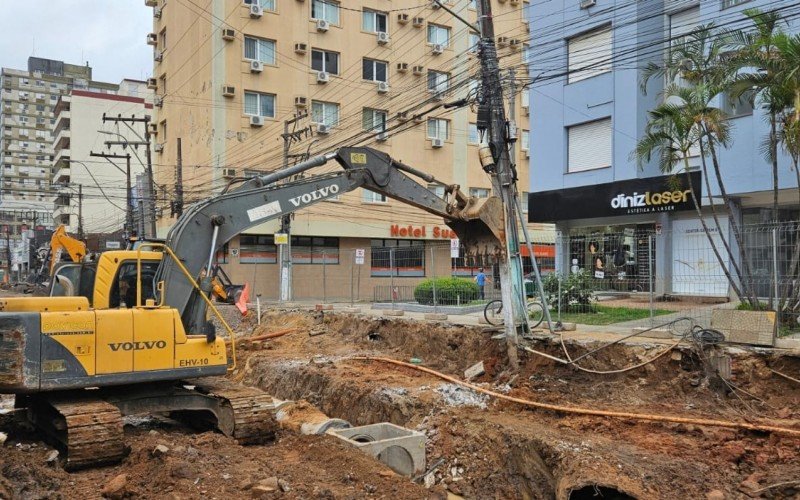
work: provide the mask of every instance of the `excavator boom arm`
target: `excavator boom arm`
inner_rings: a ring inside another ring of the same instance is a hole
[[[286,170],[248,180],[235,189],[191,206],[168,232],[167,243],[179,257],[188,271],[199,279],[201,288],[206,294],[211,292],[212,280],[208,273],[216,252],[221,246],[248,229],[284,215],[358,188],[369,189],[442,217],[467,244],[482,248],[481,252],[496,253],[502,246],[502,208],[496,198],[477,200],[463,196],[456,186],[447,186],[448,200],[440,198],[403,171],[419,176],[426,175],[391,159],[386,153],[369,148],[342,148],[334,155],[315,158]],[[155,280],[165,282],[165,303],[179,311],[187,332],[210,333],[206,324],[206,304],[172,260],[166,257],[160,264]],[[322,165],[334,158],[344,171],[318,175],[284,184],[273,184],[278,180]],[[422,180],[433,180],[429,175]]]
[[[57,262],[56,258],[60,250],[65,250],[69,255],[73,262],[80,262],[82,258],[86,255],[86,246],[83,242],[68,235],[66,231],[66,227],[62,224],[52,233],[50,244],[50,274],[52,275],[54,267]]]

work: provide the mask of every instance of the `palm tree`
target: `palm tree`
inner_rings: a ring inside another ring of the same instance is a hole
[[[696,213],[718,262],[732,288],[740,301],[749,300],[752,304],[754,299],[743,292],[734,278],[723,257],[700,209],[700,201],[695,196],[690,173],[690,159],[696,149],[706,145],[728,145],[730,128],[724,113],[708,103],[718,94],[718,89],[701,83],[691,86],[670,83],[664,91],[662,103],[648,113],[649,119],[643,135],[631,156],[637,161],[640,167],[657,157],[660,170],[664,173],[677,175],[684,171],[687,178]],[[731,249],[721,232],[717,231],[728,255],[732,254]],[[735,259],[729,260],[739,278],[743,275]],[[710,193],[708,181],[706,176],[707,189]],[[715,222],[719,227],[719,221],[715,218]],[[745,280],[738,280],[744,284]]]

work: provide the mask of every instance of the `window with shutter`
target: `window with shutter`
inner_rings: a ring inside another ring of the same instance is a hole
[[[567,171],[570,173],[610,167],[612,163],[612,121],[610,117],[604,119],[568,127],[568,166]]]
[[[568,82],[573,83],[600,75],[612,70],[612,31],[609,27],[605,27],[573,38],[568,41],[568,59],[569,73]]]

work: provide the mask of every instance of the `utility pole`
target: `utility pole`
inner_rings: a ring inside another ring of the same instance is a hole
[[[156,237],[156,201],[155,203],[156,192],[153,174],[151,152],[150,116],[146,114],[143,118],[139,118],[134,115],[130,117],[124,117],[120,114],[116,117],[107,117],[104,113],[103,118],[103,124],[108,121],[116,123],[124,123],[130,127],[131,123],[144,123],[144,141],[105,141],[106,145],[118,144],[119,145],[131,145],[136,146],[141,145],[145,146],[146,160],[146,170],[148,189],[150,193],[148,206],[150,207],[150,230],[152,239]]]
[[[134,231],[133,222],[132,191],[131,180],[131,157],[130,153],[123,155],[107,153],[95,153],[90,151],[90,157],[97,157],[104,158],[116,168],[121,171],[123,170],[111,159],[126,159],[126,170],[122,173],[125,173],[126,177],[126,230],[129,234]]]
[[[291,233],[291,222],[292,214],[287,214],[281,217],[281,222],[280,233],[286,234],[287,239],[286,244],[278,245],[279,252],[280,272],[279,276],[280,288],[280,299],[282,302],[291,301],[293,296],[292,281]],[[296,130],[296,125],[299,121],[308,117],[308,112],[302,112],[304,113],[296,114],[294,118],[284,121],[284,130],[282,137],[284,142],[283,155],[283,169],[289,168],[289,159],[297,155],[290,155],[290,150],[292,143],[301,140],[306,134],[311,132],[307,127],[299,131]],[[294,129],[291,133],[289,130],[291,125]]]
[[[183,214],[183,190],[182,181],[182,147],[181,138],[177,138],[176,176],[175,187],[176,199],[172,206],[171,215],[179,217]]]
[[[84,232],[82,210],[83,201],[82,188],[82,184],[78,184],[78,238],[83,241],[84,239]]]
[[[515,206],[517,174],[510,154],[508,127],[506,119],[497,53],[494,39],[495,35],[490,0],[477,0],[478,23],[481,37],[480,50],[482,85],[483,91],[478,110],[478,129],[487,130],[489,147],[481,150],[481,162],[485,171],[491,175],[494,194],[503,201],[506,235],[504,252],[500,256],[499,269],[505,326],[505,331],[509,361],[512,369],[516,370],[519,364],[517,355],[518,327],[524,325],[525,305],[522,267]]]

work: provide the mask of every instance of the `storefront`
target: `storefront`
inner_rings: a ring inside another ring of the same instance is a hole
[[[701,174],[693,171],[689,180],[686,175],[653,177],[534,193],[529,194],[529,222],[557,224],[555,268],[561,273],[585,271],[590,273],[598,289],[618,291],[648,291],[651,286],[659,293],[705,294],[727,294],[727,289],[721,289],[715,275],[708,286],[702,287],[687,278],[694,273],[686,270],[695,265],[701,250],[708,246],[707,242],[692,240],[698,221],[692,194],[701,203]],[[709,261],[703,252],[701,259],[708,268]]]

